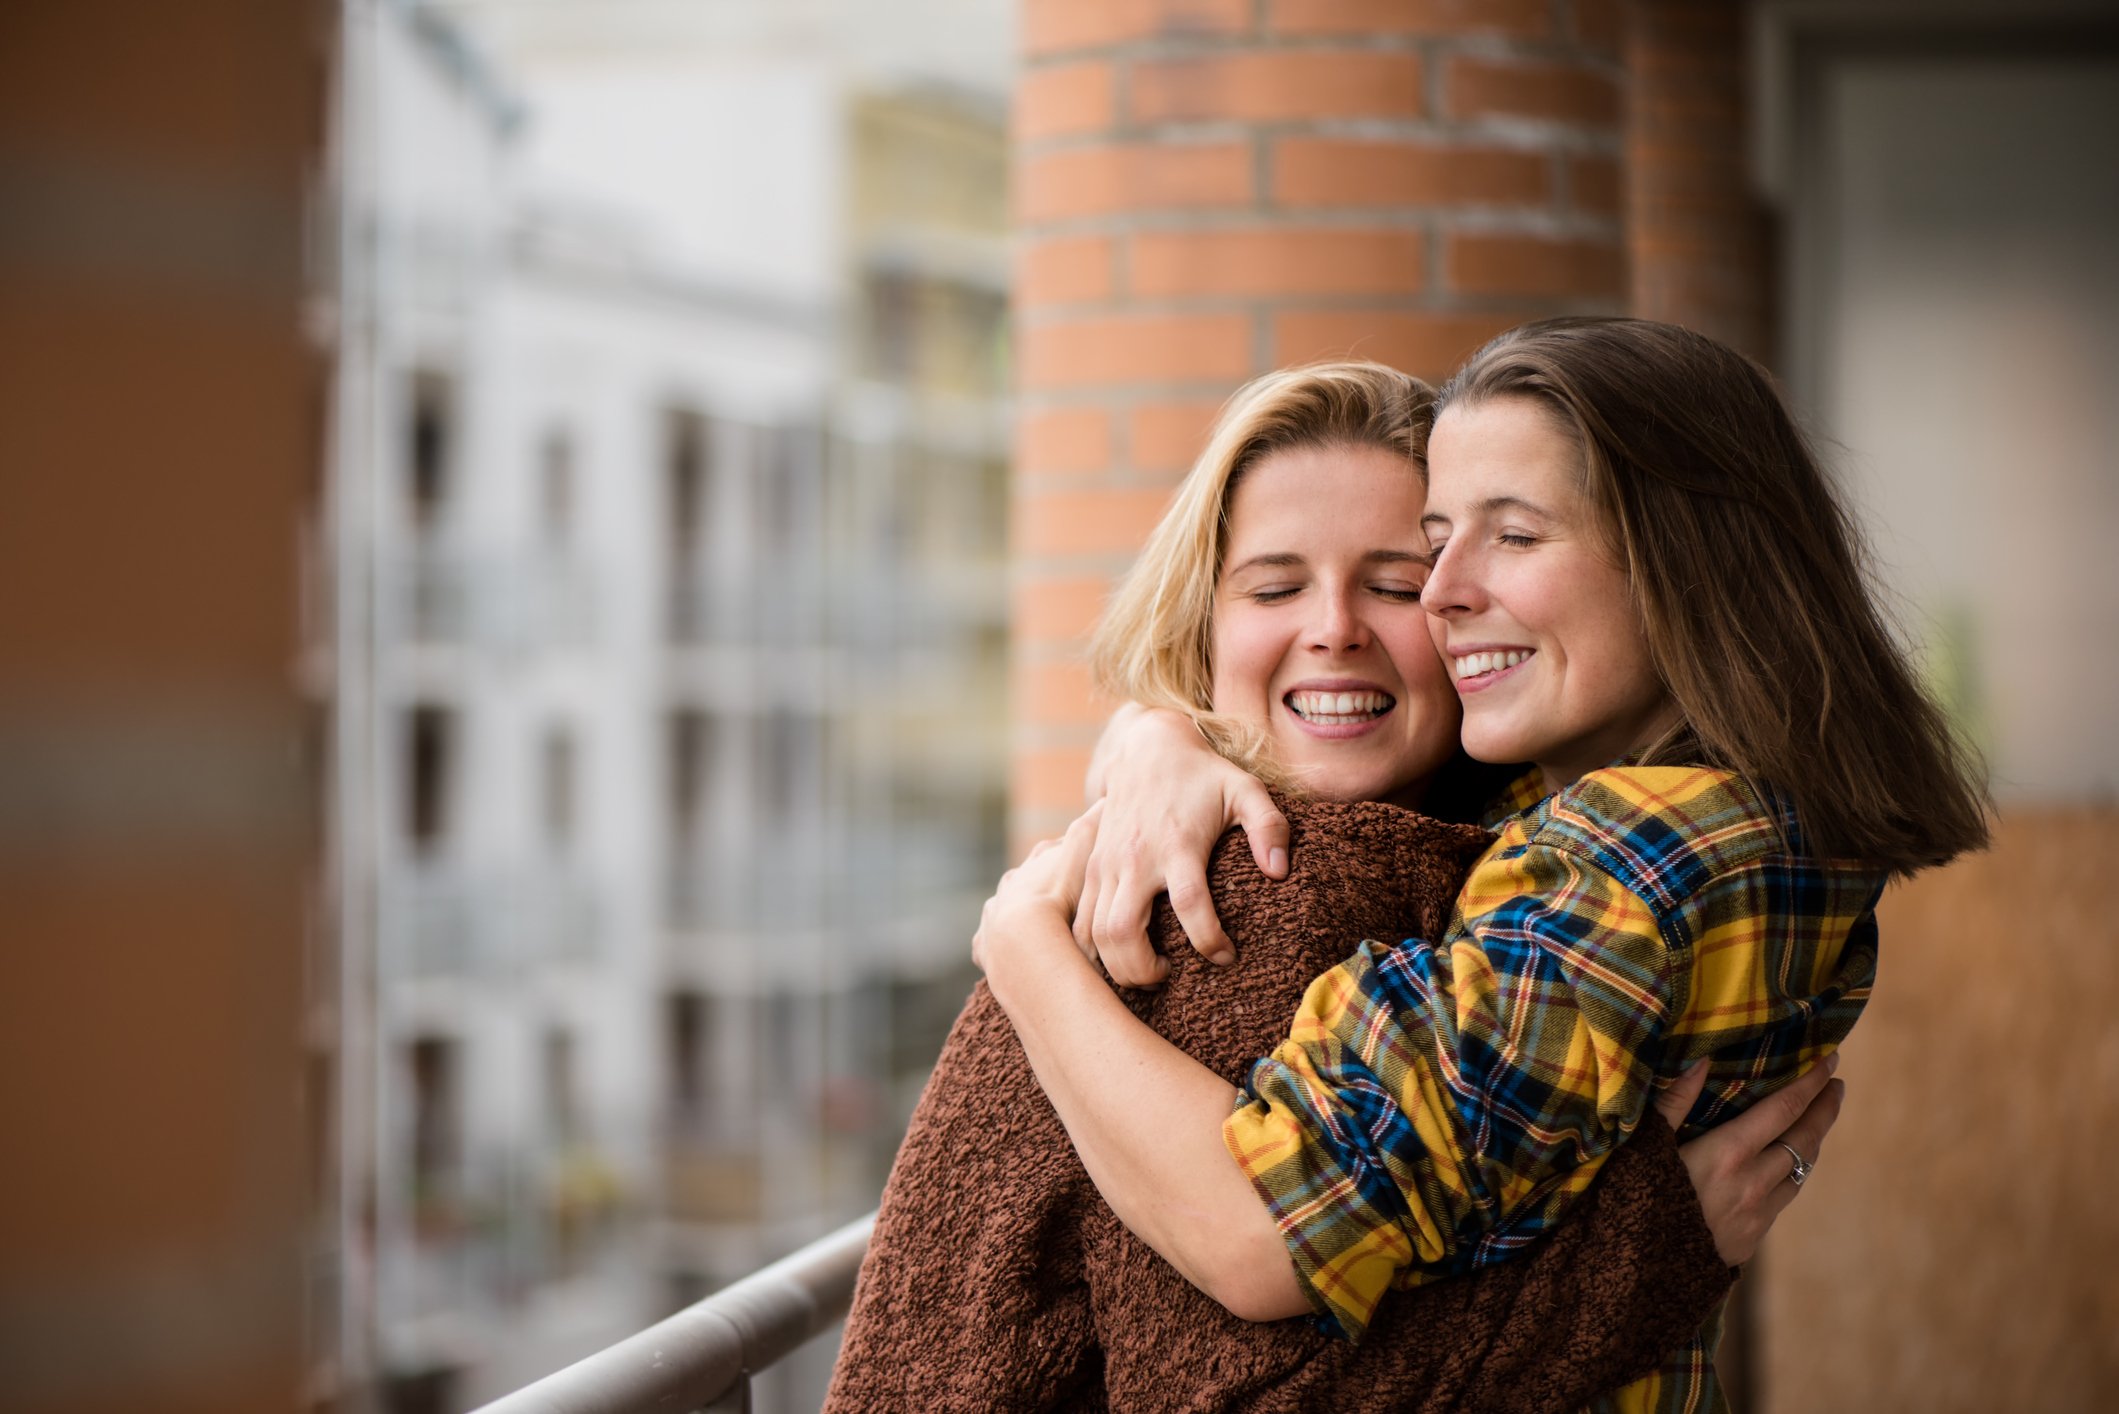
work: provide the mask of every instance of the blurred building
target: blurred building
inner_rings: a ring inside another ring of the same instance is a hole
[[[762,54],[724,34],[694,59],[628,35],[476,33],[495,18],[395,0],[347,4],[337,153],[342,225],[335,689],[340,706],[342,1219],[324,1257],[340,1297],[333,1337],[346,1407],[467,1408],[618,1337],[872,1206],[904,1120],[967,984],[966,943],[1000,859],[1004,815],[1005,147],[997,98],[897,77],[873,84],[800,47]],[[819,1396],[828,1350],[759,1391],[764,1405]]]

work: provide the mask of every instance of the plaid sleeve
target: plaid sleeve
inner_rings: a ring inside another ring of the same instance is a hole
[[[1285,1043],[1254,1067],[1223,1137],[1278,1222],[1314,1308],[1327,1326],[1357,1339],[1386,1289],[1496,1261],[1551,1225],[1644,1110],[1664,1031],[1685,1010],[1688,969],[1667,944],[1647,903],[1576,852],[1504,839],[1474,869],[1446,942],[1366,943],[1352,959],[1311,985]]]

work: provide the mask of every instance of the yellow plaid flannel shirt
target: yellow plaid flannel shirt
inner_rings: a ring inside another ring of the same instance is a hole
[[[1278,1221],[1313,1307],[1326,1326],[1357,1339],[1384,1292],[1504,1259],[1556,1223],[1650,1104],[1653,1081],[1708,1057],[1709,1084],[1687,1127],[1731,1117],[1836,1046],[1858,1018],[1874,977],[1879,873],[1861,864],[1807,858],[1793,811],[1729,773],[1700,768],[1619,766],[1593,773],[1509,818],[1465,885],[1442,941],[1365,942],[1349,961],[1311,984],[1286,1042],[1254,1067],[1223,1137]],[[1694,1411],[1725,1405],[1712,1373],[1713,1331],[1600,1408]]]

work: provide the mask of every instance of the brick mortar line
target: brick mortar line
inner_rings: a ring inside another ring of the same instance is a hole
[[[1505,114],[1490,114],[1467,118],[1400,118],[1362,117],[1290,118],[1255,121],[1234,118],[1193,120],[1126,126],[1016,142],[1011,149],[1017,162],[1074,152],[1224,146],[1246,141],[1269,143],[1298,138],[1440,146],[1488,146],[1509,152],[1555,148],[1568,151],[1619,151],[1629,128],[1624,114],[1606,123]]]
[[[1626,233],[1623,219],[1564,213],[1552,224],[1539,226],[1450,224],[1421,229],[1425,237],[1422,263],[1429,273],[1421,289],[1222,291],[1147,296],[1119,295],[1104,300],[1059,300],[1016,304],[1017,329],[1055,328],[1135,314],[1145,317],[1242,312],[1259,303],[1275,307],[1324,300],[1390,300],[1421,299],[1450,287],[1432,264],[1448,248],[1450,236],[1519,238],[1582,246],[1625,249]]]
[[[1269,216],[1278,211],[1278,197],[1273,177],[1275,144],[1271,138],[1254,125],[1249,136],[1251,152],[1251,172],[1254,195],[1254,215]]]
[[[1431,291],[1353,291],[1285,294],[1226,293],[1162,297],[1112,310],[1074,315],[1056,310],[1050,319],[1041,319],[1036,327],[1056,329],[1109,321],[1137,312],[1147,319],[1198,315],[1223,316],[1231,315],[1274,316],[1290,312],[1335,311],[1347,308],[1385,310],[1392,312],[1451,312],[1431,308],[1426,302]],[[1408,300],[1421,302],[1407,309],[1404,305]]]
[[[1210,234],[1258,231],[1282,234],[1312,229],[1338,231],[1427,229],[1422,223],[1455,215],[1461,221],[1435,228],[1441,233],[1464,231],[1499,234],[1545,234],[1575,232],[1594,237],[1614,228],[1623,234],[1624,217],[1573,209],[1549,201],[1539,205],[1469,202],[1353,209],[1344,220],[1307,220],[1308,207],[1265,213],[1219,208],[1148,213],[1143,216],[1088,217],[1025,230],[1024,234],[1055,243],[1071,239],[1119,238],[1139,234]],[[1341,208],[1317,209],[1338,215]]]
[[[1499,61],[1578,63],[1618,73],[1625,69],[1624,48],[1608,50],[1565,35],[1519,36],[1490,31],[1441,29],[1429,31],[1342,34],[1212,33],[1166,35],[1017,55],[1018,70],[1028,73],[1094,62],[1129,63],[1209,62],[1252,53],[1404,54],[1430,50]]]
[[[1280,315],[1431,316],[1436,318],[1529,319],[1547,312],[1609,312],[1615,302],[1623,304],[1631,288],[1630,265],[1622,263],[1619,282],[1610,292],[1539,293],[1528,291],[1504,293],[1452,293],[1443,298],[1407,300],[1370,296],[1320,297],[1285,303],[1259,313],[1270,328]],[[1234,379],[1146,384],[1125,381],[1068,383],[1047,389],[1023,390],[1022,401],[1039,412],[1106,406],[1098,400],[1120,389],[1151,388],[1143,403],[1220,401],[1250,377],[1279,366],[1270,349],[1277,339],[1269,336],[1263,356],[1255,343],[1253,372]],[[1140,489],[1157,484],[1168,472],[1140,469],[1115,455],[1105,474],[1113,478],[1108,487]],[[1068,473],[1031,473],[1030,479],[1042,482],[1072,475]]]
[[[1424,229],[1431,219],[1456,213],[1477,221],[1518,215],[1530,226],[1548,218],[1574,214],[1558,201],[1549,199],[1538,204],[1498,201],[1446,201],[1354,207],[1282,206],[1260,212],[1219,208],[1146,212],[1140,217],[1092,218],[1024,231],[1031,244],[1057,245],[1076,240],[1112,239],[1123,248],[1124,238],[1137,235],[1240,234],[1249,232],[1280,235],[1308,232],[1344,233],[1368,231],[1391,232]],[[1125,221],[1099,229],[1086,229],[1091,221]]]
[[[1274,355],[1275,333],[1275,314],[1280,312],[1272,298],[1253,296],[1251,311],[1252,330],[1251,335],[1251,360],[1252,376],[1257,377],[1273,370],[1277,365]]]

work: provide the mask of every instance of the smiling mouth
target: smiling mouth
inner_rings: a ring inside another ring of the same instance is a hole
[[[1454,657],[1452,661],[1454,676],[1458,682],[1468,682],[1496,675],[1520,664],[1535,654],[1533,650],[1507,650],[1475,653]]]
[[[1395,707],[1395,698],[1388,694],[1374,691],[1335,692],[1323,691],[1290,691],[1283,699],[1290,711],[1301,720],[1320,726],[1337,726],[1354,725],[1378,719]]]

